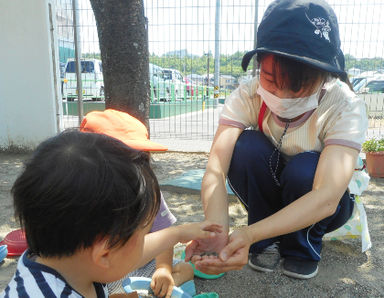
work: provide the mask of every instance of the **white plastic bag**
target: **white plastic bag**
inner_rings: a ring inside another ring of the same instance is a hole
[[[361,237],[362,245],[362,252],[364,252],[369,249],[370,249],[372,245],[368,228],[367,216],[360,196],[365,189],[367,189],[369,182],[370,178],[366,171],[365,172],[363,161],[359,157],[357,161],[356,169],[349,185],[349,189],[350,193],[355,195],[354,209],[351,218],[343,226],[332,232],[328,233],[324,236],[324,239],[333,240],[338,240],[350,238],[356,238]]]

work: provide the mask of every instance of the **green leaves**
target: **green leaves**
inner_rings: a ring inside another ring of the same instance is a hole
[[[208,56],[206,55],[199,56],[187,53],[185,56],[181,57],[179,55],[175,55],[165,54],[161,56],[157,56],[153,52],[149,57],[150,62],[154,64],[158,65],[164,68],[170,68],[179,70],[183,75],[193,74],[192,73],[201,75],[206,76],[208,72]],[[231,55],[220,55],[220,75],[231,75],[237,78],[241,76],[245,75],[241,67],[241,63],[243,56],[246,52],[237,52]],[[214,58],[211,53],[209,56],[209,73],[212,75],[214,72]]]
[[[362,150],[365,152],[375,152],[384,151],[384,139],[374,139],[374,138],[364,142],[362,145]]]

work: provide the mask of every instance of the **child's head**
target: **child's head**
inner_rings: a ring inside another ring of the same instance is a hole
[[[15,213],[26,233],[27,242],[31,252],[43,257],[68,257],[83,249],[87,249],[102,239],[106,239],[108,248],[117,248],[124,245],[136,231],[151,223],[158,209],[160,201],[160,192],[157,180],[149,165],[148,155],[130,148],[121,142],[104,135],[74,131],[66,131],[41,143],[27,163],[24,171],[17,179],[12,189],[14,199]]]

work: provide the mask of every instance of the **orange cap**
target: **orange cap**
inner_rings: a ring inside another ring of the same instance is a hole
[[[127,113],[111,109],[108,109],[104,111],[92,111],[85,116],[80,126],[80,131],[85,132],[90,132],[108,135],[121,141],[132,148],[142,151],[166,151],[168,148],[160,144],[150,141],[148,137],[148,131],[144,124]]]

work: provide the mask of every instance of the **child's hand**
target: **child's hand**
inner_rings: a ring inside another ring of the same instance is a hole
[[[208,221],[203,221],[205,222],[191,223],[190,223],[178,226],[179,230],[179,242],[185,243],[191,241],[189,240],[208,239],[213,238],[217,236],[217,233],[221,233],[223,229],[222,225],[216,224],[214,224]]]
[[[163,297],[170,298],[173,290],[174,282],[171,272],[166,268],[158,268],[154,273],[152,277],[151,286],[152,289],[156,297]]]

